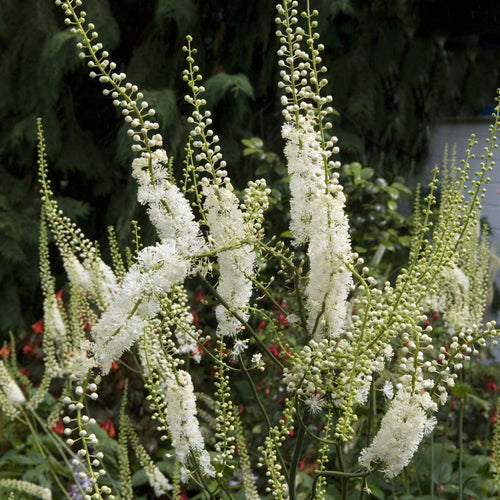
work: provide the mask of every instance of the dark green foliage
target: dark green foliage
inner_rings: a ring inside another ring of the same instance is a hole
[[[64,27],[61,15],[50,0],[0,1],[0,181],[0,299],[3,310],[0,333],[19,328],[36,319],[35,294],[38,273],[36,260],[38,195],[35,177],[35,118],[43,117],[51,172],[56,192],[72,202],[65,207],[68,217],[87,216],[81,228],[92,238],[104,240],[108,224],[115,224],[119,243],[127,239],[131,218],[137,218],[152,238],[135,200],[135,186],[129,175],[130,142],[120,117],[95,81],[89,80],[85,64],[78,59],[73,36]],[[361,161],[391,183],[396,175],[414,169],[425,152],[430,125],[437,116],[477,110],[491,99],[499,79],[498,49],[481,50],[479,37],[456,41],[458,36],[427,29],[417,2],[367,2],[359,0],[316,0],[313,4],[322,12],[321,27],[331,91],[339,114],[334,120],[344,162]],[[99,31],[100,39],[122,71],[138,84],[157,111],[161,126],[176,172],[182,160],[187,108],[182,97],[186,90],[181,75],[184,64],[182,49],[185,35],[190,32],[199,51],[197,56],[214,112],[214,128],[218,133],[235,185],[240,189],[260,165],[244,160],[240,140],[256,135],[275,151],[281,146],[274,30],[274,1],[172,0],[88,0],[85,7]]]

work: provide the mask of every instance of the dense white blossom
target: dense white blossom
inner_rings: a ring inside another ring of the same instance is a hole
[[[145,248],[139,253],[137,261],[129,270],[123,280],[121,289],[116,293],[109,307],[102,315],[99,321],[92,329],[92,333],[95,344],[94,350],[97,361],[101,366],[104,373],[108,371],[113,361],[119,358],[124,351],[131,347],[141,335],[150,318],[154,317],[158,313],[160,306],[157,296],[169,291],[173,285],[182,280],[186,275],[189,269],[189,262],[178,255],[174,242],[168,242]]]
[[[148,478],[150,484],[154,491],[155,496],[159,497],[166,494],[167,491],[172,490],[172,486],[170,482],[166,476],[153,464],[144,465],[144,469]]]
[[[399,474],[406,465],[408,465],[424,436],[430,433],[436,424],[436,417],[427,417],[428,410],[435,410],[436,406],[432,401],[428,393],[416,394],[412,395],[402,387],[391,402],[389,409],[382,419],[380,429],[369,447],[362,450],[358,462],[367,469],[371,469],[373,462],[382,462],[385,475],[390,478]]]
[[[255,253],[250,245],[242,243],[247,235],[246,226],[243,213],[239,206],[238,198],[231,189],[211,185],[204,187],[206,216],[210,232],[216,248],[228,248],[218,253],[219,277],[217,291],[232,310],[240,315],[245,320],[249,318],[247,308],[252,292],[252,283],[251,279],[254,273]],[[216,307],[216,315],[218,322],[218,334],[223,335],[235,335],[241,328],[241,322],[222,305]]]
[[[384,383],[383,389],[382,390],[385,398],[389,400],[392,400],[394,396],[394,391],[393,384],[388,380],[387,379]]]
[[[290,209],[290,228],[296,244],[306,243],[309,239],[314,209],[312,205],[315,194],[325,191],[326,187],[324,179],[324,174],[322,152],[318,139],[311,122],[305,122],[300,128],[291,123],[284,124],[282,128],[282,136],[285,140],[284,154],[287,160],[288,171],[290,176],[290,190],[291,194]]]
[[[115,275],[110,267],[99,258],[94,256],[87,257],[81,264],[76,256],[72,255],[64,258],[64,264],[70,282],[73,286],[98,300],[103,307],[110,303],[118,288],[118,283]]]
[[[210,457],[206,449],[197,418],[196,401],[191,377],[188,372],[181,370],[176,373],[167,375],[166,394],[167,407],[166,412],[169,429],[177,459],[181,464],[181,480],[185,482],[188,478],[187,469],[187,463],[192,453],[196,457],[203,473],[213,477],[215,471],[210,461]]]
[[[0,359],[0,387],[3,392],[8,404],[15,408],[21,405],[26,400],[24,394],[16,383],[11,377],[5,366],[3,361]]]
[[[316,194],[311,204],[312,208],[312,214],[309,246],[308,251],[310,266],[309,281],[305,292],[307,299],[309,333],[314,333],[314,338],[319,339],[326,335],[331,338],[336,336],[343,330],[346,318],[346,303],[349,290],[352,284],[352,276],[345,264],[351,260],[351,252],[348,221],[344,211],[344,195],[340,186],[336,182],[332,184],[330,193]]]
[[[175,183],[170,180],[167,167],[168,161],[166,152],[162,149],[158,149],[152,155],[152,163],[153,179],[148,168],[148,154],[135,159],[132,164],[133,174],[138,183],[138,201],[142,204],[147,205],[149,218],[155,227],[161,240],[170,240],[176,242],[178,252],[184,256],[189,256],[200,251],[204,244],[199,228],[189,203]]]
[[[437,279],[436,285],[432,288],[432,292],[425,298],[429,309],[442,314],[451,334],[458,332],[470,325],[470,316],[469,309],[470,303],[469,292],[469,280],[465,273],[456,265],[452,267],[445,267]]]

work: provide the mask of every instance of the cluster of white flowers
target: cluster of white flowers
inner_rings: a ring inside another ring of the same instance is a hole
[[[308,253],[310,264],[309,281],[305,292],[307,299],[309,332],[314,334],[314,338],[319,339],[325,336],[333,338],[338,336],[343,330],[346,318],[348,293],[352,285],[352,276],[346,264],[352,260],[350,243],[348,222],[344,210],[344,195],[341,188],[337,182],[332,182],[331,192],[327,194],[316,194],[312,203],[313,211],[311,226],[311,233]]]
[[[324,176],[322,151],[321,146],[311,120],[307,120],[301,127],[294,123],[285,123],[282,128],[282,136],[285,140],[284,152],[290,177],[290,190],[291,194],[290,207],[290,228],[296,244],[301,244],[309,241],[312,224],[313,206],[315,195],[326,192]]]
[[[216,311],[219,335],[226,335],[235,336],[242,328],[240,321],[236,319],[233,313],[237,313],[244,321],[248,319],[247,307],[252,293],[252,278],[254,271],[255,253],[251,245],[242,243],[246,236],[246,226],[243,213],[239,206],[239,202],[233,191],[227,187],[221,188],[214,185],[205,185],[204,190],[205,198],[204,207],[206,211],[207,222],[210,229],[210,235],[214,242],[216,248],[224,249],[218,253],[219,275],[218,292],[229,308],[222,305],[217,306]]]
[[[16,490],[32,495],[42,500],[52,500],[52,491],[48,488],[37,485],[28,481],[13,479],[0,479],[0,488],[4,488],[9,491]]]
[[[281,67],[287,68],[281,71],[281,86],[285,92],[282,100],[286,122],[282,128],[282,135],[285,140],[284,153],[286,157],[290,181],[291,200],[290,205],[290,228],[296,245],[309,242],[308,254],[310,266],[309,282],[306,291],[308,315],[308,331],[318,340],[324,336],[335,337],[344,330],[347,294],[352,284],[352,275],[345,265],[352,260],[347,216],[344,209],[345,199],[337,174],[332,175],[331,170],[340,166],[339,162],[332,161],[331,156],[339,152],[336,136],[326,139],[325,131],[331,127],[331,123],[323,121],[334,110],[328,105],[332,100],[331,96],[321,97],[320,92],[327,82],[325,78],[319,79],[318,74],[327,70],[318,66],[321,62],[320,52],[323,47],[317,44],[318,34],[307,34],[298,24],[297,2],[291,1],[277,7],[283,19],[277,21],[285,27],[284,32],[277,30],[281,45],[278,53]],[[302,50],[305,38],[307,42],[307,51]]]
[[[93,255],[88,256],[81,264],[79,260],[73,253],[63,257],[66,273],[71,284],[76,290],[80,290],[93,298],[104,310],[111,301],[118,288],[118,284],[117,279],[111,268],[98,257]]]
[[[17,408],[26,401],[24,394],[10,375],[2,360],[0,360],[0,388],[3,393],[3,397],[0,400],[3,406],[2,410],[11,417],[17,413],[16,407]]]
[[[192,454],[196,457],[202,472],[210,476],[214,476],[215,471],[210,461],[210,457],[204,446],[204,440],[201,433],[197,416],[196,401],[191,377],[188,372],[181,370],[174,375],[167,376],[166,393],[166,399],[167,405],[166,414],[173,445],[175,449],[177,458],[182,465],[181,472],[181,479],[184,483],[188,478],[187,464]]]
[[[390,478],[399,474],[410,461],[424,436],[430,434],[436,424],[436,418],[427,416],[429,411],[434,411],[436,407],[428,393],[413,394],[402,388],[397,392],[381,422],[381,426],[371,445],[362,451],[359,458],[359,464],[370,470],[373,462],[382,462],[385,475]]]
[[[470,321],[469,306],[469,280],[463,271],[456,264],[452,267],[446,266],[438,277],[430,295],[426,297],[426,303],[431,311],[443,314],[443,318],[448,325],[450,334],[453,334],[460,331],[468,325]]]
[[[199,253],[204,244],[198,224],[195,220],[194,215],[188,201],[170,178],[168,171],[168,159],[165,150],[158,149],[152,153],[142,153],[141,157],[134,159],[132,166],[133,177],[138,181],[138,199],[140,203],[148,206],[148,214],[151,221],[157,230],[160,239],[175,242],[177,251],[180,255],[188,257],[194,253]],[[161,145],[161,137],[157,134],[150,140],[150,144]],[[151,171],[149,168],[151,161]]]
[[[144,469],[148,478],[149,482],[153,489],[156,496],[159,497],[165,494],[172,489],[172,485],[170,483],[168,479],[154,464],[149,464],[151,465],[145,467]]]
[[[189,262],[177,255],[174,242],[159,243],[155,246],[144,248],[139,254],[136,262],[129,270],[124,278],[121,288],[107,309],[93,328],[91,332],[95,343],[94,350],[97,361],[101,366],[104,374],[108,372],[112,362],[119,358],[124,351],[130,348],[141,335],[150,318],[154,317],[160,308],[158,297],[167,292],[187,275]]]

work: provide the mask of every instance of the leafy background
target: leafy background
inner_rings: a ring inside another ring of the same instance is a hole
[[[36,116],[43,116],[54,189],[65,212],[93,239],[104,240],[107,224],[115,225],[120,243],[128,239],[131,218],[138,219],[145,230],[144,240],[153,237],[135,200],[135,187],[129,176],[130,144],[118,113],[102,94],[98,82],[89,80],[86,69],[77,56],[74,37],[65,29],[62,16],[50,0],[1,0],[0,5],[0,249],[0,336],[23,330],[41,316],[37,258],[39,195],[36,179]],[[500,81],[500,12],[491,12],[488,2],[476,2],[471,6],[461,0],[451,3],[443,1],[375,0],[318,0],[312,3],[321,11],[320,31],[326,50],[324,56],[336,109],[335,130],[340,139],[343,162],[357,161],[391,183],[418,171],[428,143],[430,126],[438,117],[475,113],[489,104]],[[182,97],[185,91],[182,79],[184,36],[190,32],[198,49],[198,64],[206,78],[207,98],[214,113],[214,128],[218,131],[235,184],[241,187],[263,165],[252,155],[243,155],[242,138],[261,137],[267,151],[278,151],[282,145],[276,84],[274,6],[269,0],[182,0],[161,0],[142,2],[131,0],[87,0],[86,9],[118,67],[143,88],[149,102],[156,108],[169,152],[175,159],[176,171],[180,171],[187,110]]]

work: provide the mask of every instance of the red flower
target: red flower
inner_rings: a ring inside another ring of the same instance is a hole
[[[10,344],[6,344],[6,346],[1,348],[0,349],[0,356],[3,357],[9,357],[11,352],[11,346]]]
[[[193,310],[191,310],[191,313],[193,318],[193,322],[195,326],[198,326],[199,324],[199,318],[197,312]]]
[[[490,418],[490,424],[493,425],[496,423],[497,417],[497,413],[496,408]]]
[[[495,380],[494,380],[491,379],[486,382],[486,386],[485,386],[488,391],[495,392],[497,389],[497,385]]]
[[[31,325],[31,327],[32,329],[35,334],[42,334],[43,332],[44,322],[43,318]]]
[[[205,295],[203,291],[201,290],[199,290],[196,295],[195,298],[195,302],[201,302],[205,299]]]
[[[90,332],[92,328],[92,326],[86,319],[83,324],[83,328],[88,332]]]
[[[266,325],[266,321],[262,320],[264,321],[261,321],[258,325],[258,329],[262,330],[263,329],[264,329]]]
[[[281,312],[280,312],[278,316],[278,323],[284,326],[288,326],[289,324],[288,319],[287,321],[286,315]]]
[[[99,424],[101,428],[103,428],[108,434],[111,438],[115,437],[116,434],[113,422],[111,419],[107,419]]]
[[[51,426],[51,430],[52,430],[57,434],[62,435],[64,432],[64,424],[62,420],[61,419]]]
[[[281,348],[276,344],[271,344],[269,347],[269,351],[276,357],[278,357],[281,351]]]
[[[57,300],[61,300],[63,295],[63,289],[59,290],[56,294],[56,296],[55,296]]]
[[[23,346],[22,349],[23,354],[33,354],[37,346],[33,343],[29,343],[29,344]]]
[[[19,372],[25,376],[25,377],[29,377],[30,373],[30,371],[28,367],[24,367],[20,369]]]
[[[119,369],[119,365],[114,361],[113,360],[111,367],[112,370],[115,371]]]

